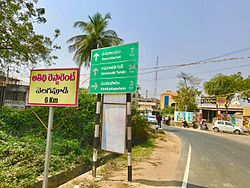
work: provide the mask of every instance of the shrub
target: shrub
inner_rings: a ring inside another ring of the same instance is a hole
[[[0,159],[0,187],[32,187],[37,177],[42,175],[44,166],[44,155],[45,151],[47,130],[33,113],[37,114],[47,127],[49,107],[31,107],[23,110],[4,107],[0,113]],[[52,145],[50,167],[50,174],[53,174],[71,169],[80,164],[90,165],[91,161],[94,127],[96,99],[95,95],[91,95],[85,90],[79,90],[79,106],[75,108],[55,108],[52,135]],[[147,142],[150,136],[150,126],[146,121],[145,117],[141,116],[134,106],[132,109],[132,133],[133,139],[132,144],[136,145]]]
[[[132,108],[132,144],[133,146],[147,142],[150,137],[151,133],[150,129],[151,131],[150,125],[146,120],[144,116],[140,115],[140,113],[136,108],[134,105]]]

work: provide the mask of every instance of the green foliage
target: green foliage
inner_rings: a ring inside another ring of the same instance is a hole
[[[66,42],[72,44],[68,47],[70,52],[75,52],[73,59],[78,64],[76,65],[82,66],[84,63],[84,66],[89,66],[89,62],[91,55],[91,50],[93,49],[106,47],[120,44],[123,41],[118,36],[114,30],[107,30],[108,22],[111,18],[111,16],[108,12],[104,17],[98,12],[92,16],[93,17],[89,16],[89,22],[79,21],[78,21],[74,23],[74,27],[77,28],[81,29],[82,32],[83,30],[83,34],[72,37]]]
[[[235,94],[236,93],[242,91],[243,87],[244,89],[243,82],[243,78],[240,72],[236,73],[238,74],[234,74],[229,76],[221,74],[219,74],[214,77],[204,84],[204,87],[205,91],[208,95],[219,96],[226,96],[227,98],[227,102],[228,104]]]
[[[79,94],[79,106],[76,108],[60,108],[56,109],[55,113],[54,124],[54,129],[63,136],[72,139],[76,138],[80,140],[83,146],[92,145],[93,141],[93,137],[95,114],[96,97],[94,95],[90,95],[87,90],[81,90]]]
[[[92,144],[93,138],[93,126],[95,118],[95,103],[96,99],[95,96],[88,94],[88,91],[84,90],[80,90],[79,95],[79,106],[76,108],[57,108],[55,109],[53,125],[53,131],[58,133],[65,138],[74,139],[76,138],[80,140],[83,145],[88,145]],[[31,132],[44,138],[46,137],[47,131],[41,123],[34,114],[33,111],[38,115],[47,126],[48,115],[49,107],[36,107],[28,108],[24,110],[19,110],[5,107],[0,113],[0,118],[5,124],[4,129],[11,135],[20,137],[26,134],[30,134]]]
[[[179,111],[188,111],[190,112],[195,111],[196,107],[197,108],[195,99],[197,95],[201,94],[199,93],[201,92],[196,89],[190,88],[180,88],[177,92],[177,96],[175,98],[177,109]]]
[[[45,14],[45,9],[36,7],[37,0],[6,0],[0,2],[0,67],[7,67],[8,64],[12,64],[17,65],[15,69],[20,68],[20,65],[36,64],[40,62],[46,63],[47,65],[51,64],[52,60],[58,57],[51,55],[52,50],[60,47],[52,45],[52,40],[48,37],[41,35],[35,33],[33,26],[34,23],[45,23],[46,21],[43,15]],[[55,38],[59,36],[60,32],[57,28],[55,31]]]
[[[242,89],[241,97],[246,100],[250,103],[250,75],[245,79],[243,80]]]
[[[31,108],[24,110],[18,110],[6,107],[4,107],[0,113],[0,118],[3,123],[4,121],[4,123],[1,128],[2,129],[6,130],[5,131],[13,136],[17,136],[20,137],[28,133],[30,133],[30,131],[35,132],[39,132],[40,134],[45,133],[42,135],[46,135],[46,129],[45,131],[43,127],[41,127],[40,123],[34,115],[32,114],[31,109]],[[34,110],[41,109],[42,111],[42,108],[34,108]],[[43,115],[46,116],[46,113]]]
[[[195,111],[196,107],[197,108],[195,99],[198,94],[199,96],[201,92],[197,89],[200,83],[200,79],[197,78],[192,75],[183,73],[177,76],[182,79],[178,84],[177,96],[174,99],[176,103],[177,109],[179,111],[191,111],[189,112]]]
[[[45,151],[47,130],[41,123],[34,114],[35,112],[45,124],[47,127],[48,113],[49,109],[46,107],[34,107],[21,110],[4,107],[0,113],[0,183],[0,187],[33,187],[37,177],[43,175],[44,165],[44,155]],[[80,164],[83,164],[87,166],[91,164],[91,159],[95,116],[96,95],[90,95],[87,90],[79,90],[79,106],[75,108],[55,108],[53,129],[52,130],[52,144],[50,168],[50,175],[71,169]],[[132,125],[133,145],[143,144],[147,142],[151,135],[150,126],[146,121],[144,117],[139,114],[135,107],[132,108]]]
[[[175,110],[175,107],[171,106],[167,106],[163,108],[165,109],[162,110],[162,115],[164,116],[169,115],[173,115]]]
[[[147,142],[150,137],[151,133],[150,132],[150,125],[146,120],[144,116],[140,115],[140,113],[136,108],[134,105],[132,108],[132,137],[133,135],[132,143],[133,147],[135,145],[141,144]]]
[[[34,135],[29,135],[22,137],[18,139],[5,133],[2,131],[0,131],[0,158],[2,159],[0,162],[0,187],[30,187],[34,184],[37,177],[43,173],[44,164],[45,140]],[[53,174],[71,169],[77,165],[83,163],[89,166],[90,162],[90,153],[88,148],[81,148],[79,141],[75,140],[68,140],[55,134],[52,138],[52,150],[50,166],[50,173]]]
[[[35,116],[33,112],[35,112],[47,126],[48,112],[48,107],[34,107],[23,110],[13,109],[5,107],[0,113],[0,158],[5,160],[0,160],[0,187],[31,187],[38,176],[42,175],[44,166],[44,157],[46,141],[46,136],[47,130]],[[90,165],[92,149],[94,124],[95,112],[95,96],[91,95],[85,90],[80,90],[79,95],[79,106],[76,108],[56,108],[54,116],[54,125],[52,131],[52,144],[50,168],[50,173],[53,174],[71,169],[80,164]]]

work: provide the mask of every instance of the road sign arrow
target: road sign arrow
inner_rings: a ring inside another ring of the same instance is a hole
[[[98,86],[96,82],[94,85],[91,86],[96,90]]]
[[[94,75],[95,77],[96,75],[96,74],[98,70],[99,69],[95,68],[93,69]]]
[[[100,54],[96,53],[94,55],[95,61],[97,61],[97,59],[99,55]]]

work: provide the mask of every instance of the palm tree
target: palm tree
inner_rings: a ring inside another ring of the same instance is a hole
[[[88,16],[89,20],[89,22],[79,21],[75,22],[73,26],[74,28],[78,28],[82,30],[83,34],[72,37],[66,41],[68,42],[66,43],[71,43],[68,48],[70,52],[75,52],[73,59],[80,68],[83,65],[88,67],[89,66],[89,62],[91,55],[91,50],[93,49],[117,45],[121,44],[122,40],[122,39],[118,37],[117,33],[113,30],[106,30],[108,25],[108,21],[112,18],[111,17],[110,13],[107,13],[104,17],[98,12],[92,16]]]

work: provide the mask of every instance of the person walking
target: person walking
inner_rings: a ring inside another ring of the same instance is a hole
[[[157,120],[159,128],[160,129],[161,129],[161,125],[162,117],[159,113],[157,116]]]

